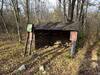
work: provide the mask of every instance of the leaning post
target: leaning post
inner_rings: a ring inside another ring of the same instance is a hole
[[[25,56],[28,51],[28,55],[31,55],[31,51],[32,41],[33,41],[35,34],[33,37],[34,31],[34,25],[32,24],[28,24],[27,27],[27,38],[25,48],[25,54],[24,52]]]

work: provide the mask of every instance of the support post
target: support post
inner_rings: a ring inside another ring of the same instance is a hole
[[[25,47],[24,55],[26,55],[27,51],[27,48],[29,36],[29,32],[28,31],[27,36]]]
[[[34,27],[33,30],[33,48],[35,51],[35,36]]]
[[[28,45],[28,55],[31,55],[31,51],[32,41],[32,37],[33,35],[31,31],[29,34]]]
[[[32,46],[31,48],[32,44],[32,40],[33,42],[33,47],[35,50],[35,39],[34,26],[33,24],[28,24],[27,29],[28,34],[27,37],[25,48],[25,53],[24,54],[25,56],[28,51],[28,55],[31,55],[31,50]]]
[[[72,46],[71,47],[71,52],[70,50],[71,54],[71,57],[75,57],[74,56],[76,52],[76,45],[78,32],[76,31],[71,31],[70,34],[70,38]]]

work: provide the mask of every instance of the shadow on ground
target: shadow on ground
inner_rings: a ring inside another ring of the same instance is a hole
[[[61,55],[66,52],[67,52],[67,49],[62,47],[59,47],[55,48],[51,48],[53,49],[46,50],[42,52],[37,51],[35,54],[33,54],[31,58],[25,62],[24,61],[24,65],[26,63],[28,68],[27,69],[24,73],[24,75],[32,75],[38,72],[39,70],[39,66],[42,65],[43,65],[46,69],[48,65],[49,66],[51,61],[56,58],[56,57]],[[28,64],[27,65],[27,63],[28,63]]]
[[[85,57],[81,63],[81,66],[80,64],[78,75],[100,75],[100,57],[99,55],[98,57],[96,52],[95,54],[96,50],[98,52],[99,49],[100,51],[100,46],[99,48],[100,44],[99,46],[97,41],[96,43],[95,41],[94,45],[90,46],[87,50],[87,51],[84,56],[85,56]],[[94,57],[93,55],[94,54]]]

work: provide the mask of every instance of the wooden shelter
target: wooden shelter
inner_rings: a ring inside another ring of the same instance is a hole
[[[62,44],[64,44],[69,41],[70,33],[70,31],[77,31],[78,33],[79,29],[79,23],[77,22],[73,23],[75,22],[71,23],[64,23],[58,22],[54,23],[50,22],[51,23],[43,24],[33,25],[33,29],[32,27],[33,31],[33,42],[34,48],[40,48],[46,46],[50,46],[55,45],[53,44],[57,41],[61,41]]]

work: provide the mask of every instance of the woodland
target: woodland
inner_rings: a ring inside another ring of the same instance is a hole
[[[100,0],[51,0],[0,0],[0,75],[100,75]],[[74,59],[71,58],[69,53],[70,49],[70,47],[66,48],[65,47],[51,46],[38,49],[39,50],[32,49],[32,54],[30,55],[24,56],[25,46],[26,41],[27,37],[27,25],[29,24],[33,24],[35,25],[40,24],[55,23],[58,22],[67,23],[78,22],[79,24],[79,34],[77,48],[77,52]]]

